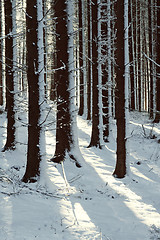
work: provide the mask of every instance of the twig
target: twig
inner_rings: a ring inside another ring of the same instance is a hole
[[[66,187],[68,191],[69,194],[69,184],[67,180],[64,168],[64,165],[62,161],[61,163],[62,167],[62,171],[64,179],[66,186]]]

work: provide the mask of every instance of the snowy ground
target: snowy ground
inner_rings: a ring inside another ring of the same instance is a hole
[[[142,115],[137,113],[131,113],[130,120],[129,152],[128,156],[130,163],[130,174],[124,179],[117,179],[112,176],[115,166],[116,155],[115,154],[115,123],[113,120],[110,142],[101,150],[94,148],[87,148],[90,140],[91,128],[90,124],[78,117],[79,137],[80,148],[84,158],[83,167],[79,169],[72,162],[67,161],[62,165],[55,166],[48,161],[45,180],[49,189],[44,188],[41,184],[24,184],[20,181],[25,171],[27,134],[24,126],[19,127],[19,141],[18,148],[13,152],[0,153],[0,240],[75,240],[79,239],[84,240],[150,240],[148,239],[156,240],[160,239],[160,145],[157,140],[160,139],[160,125],[155,125],[153,129],[151,124],[146,115]],[[46,159],[50,159],[53,155],[55,146],[55,131],[53,126],[51,125],[46,133]],[[4,146],[6,134],[6,115],[0,115],[0,120],[2,124],[0,131],[1,147]],[[25,117],[21,113],[21,121],[25,123]]]

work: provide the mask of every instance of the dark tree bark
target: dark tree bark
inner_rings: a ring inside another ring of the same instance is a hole
[[[84,83],[83,66],[83,46],[82,29],[82,2],[83,1],[79,0],[79,6],[78,4],[79,10],[79,63],[80,73],[79,71],[80,77],[80,103],[79,110],[78,114],[81,116],[83,115],[84,111]]]
[[[153,37],[152,21],[153,20],[152,17],[152,13],[153,15],[152,11],[153,7],[152,4],[152,0],[149,0],[149,6],[148,4],[149,12],[149,47],[150,57],[153,58],[153,53],[152,48],[153,50],[152,46],[153,42],[152,43]],[[150,88],[149,103],[149,109],[150,117],[152,120],[154,115],[153,112],[153,97],[154,99],[153,90],[153,64],[154,63],[150,62]]]
[[[156,78],[157,76],[156,83],[156,114],[154,122],[157,123],[159,123],[160,121],[160,67],[158,66],[157,67],[156,71],[157,73]],[[157,1],[157,61],[156,59],[157,63],[159,66],[160,64],[160,1]]]
[[[133,69],[135,62],[134,63],[135,59],[133,59],[133,50],[135,53],[135,48],[134,41],[133,43],[131,36],[130,39],[130,52],[129,50],[130,56],[130,61],[132,64],[130,66],[130,79],[131,91],[130,89],[131,93],[130,109],[131,110],[135,110],[135,96],[134,81],[134,67]],[[132,22],[131,15],[131,11],[133,11],[133,9],[131,10],[130,8],[129,15],[129,20],[130,24]],[[131,26],[129,29],[130,30],[129,32],[130,37],[132,33],[132,31]],[[130,2],[130,6],[132,6],[133,7],[131,3]]]
[[[91,147],[93,146],[101,148],[100,131],[100,115],[99,96],[99,91],[98,72],[98,5],[97,0],[92,0],[92,44],[92,82],[93,80],[92,85],[92,130],[91,141],[89,147]]]
[[[55,5],[56,29],[56,35],[57,57],[57,64],[56,68],[58,69],[56,74],[57,82],[57,114],[56,137],[56,150],[54,155],[51,161],[58,163],[63,162],[68,156],[75,161],[77,167],[81,167],[71,149],[74,148],[75,141],[74,138],[73,128],[72,130],[73,125],[73,121],[71,109],[71,91],[69,88],[70,84],[69,73],[69,51],[71,51],[74,49],[69,49],[68,45],[69,43],[69,37],[67,23],[68,25],[67,7],[67,3],[64,1],[57,1]]]
[[[106,1],[103,1],[102,14],[102,22],[101,26],[102,34],[102,43],[103,41],[102,50],[103,59],[102,70],[102,93],[103,111],[103,138],[104,142],[108,142],[109,132],[109,108],[108,87],[108,83],[107,78],[108,80],[107,62],[107,58],[111,56],[107,56],[107,53],[108,47],[112,47],[110,46],[108,46],[107,31],[108,31],[106,19],[107,19],[106,13],[107,13]],[[109,4],[108,2],[107,4]]]
[[[141,19],[140,18],[140,14],[141,2],[137,0],[137,2],[138,16],[137,14],[138,23],[136,27],[137,27],[137,40],[138,50],[137,55],[138,59],[137,57],[138,70],[137,74],[138,82],[138,101],[139,99],[138,103],[139,111],[141,112],[142,109],[141,106],[142,101],[141,96],[142,91],[141,86],[141,64],[140,53],[141,55],[140,48],[140,43],[141,45],[140,40],[141,36],[140,27],[140,23]]]
[[[90,15],[91,7],[91,1],[89,0],[87,0],[87,11],[88,15],[87,16],[88,32],[88,53],[87,68],[88,68],[87,75],[88,73],[87,82],[87,120],[91,120],[91,35],[90,37],[91,28],[90,24],[91,18],[91,13]]]
[[[46,29],[47,25],[46,24],[46,10],[47,12],[46,7],[46,2],[47,1],[43,0],[43,15],[45,16],[44,19],[45,19],[44,22],[43,36],[44,50],[44,66],[45,70],[44,74],[45,90],[45,95],[47,98],[47,43],[48,45],[47,40],[46,35],[47,37]]]
[[[5,40],[5,59],[6,69],[6,100],[7,120],[8,120],[7,127],[7,139],[3,151],[11,149],[14,150],[16,145],[15,140],[15,130],[16,132],[15,125],[15,120],[14,101],[14,89],[13,70],[13,60],[13,38],[12,31],[13,27],[12,22],[12,3],[10,0],[6,0],[4,1],[5,11],[5,33],[6,37]]]
[[[3,87],[2,72],[2,51],[3,47],[2,44],[3,44],[1,39],[0,44],[0,106],[4,105],[3,104]],[[3,23],[2,14],[2,2],[0,2],[0,38],[2,38],[2,21]]]
[[[56,25],[56,21],[54,19],[55,16],[53,15],[55,14],[54,11],[54,0],[51,4],[52,11],[53,17],[52,23],[53,27],[54,37],[53,41],[54,43],[54,47],[52,59],[52,69],[56,69],[57,65],[57,54],[56,39],[56,29],[55,31]],[[51,74],[51,80],[50,95],[50,100],[55,101],[56,101],[57,97],[56,89],[57,81],[57,71],[53,71]]]
[[[124,1],[118,0],[117,1],[116,7],[117,23],[117,42],[116,61],[117,65],[116,70],[116,111],[117,133],[117,159],[116,166],[115,170],[113,174],[115,177],[122,178],[126,175],[126,141],[125,136],[126,136],[125,115],[125,80],[124,75],[125,71],[124,56]]]
[[[56,90],[57,86],[56,88],[57,82],[57,71],[54,71],[52,75],[51,81],[50,96],[50,100],[55,101],[57,97],[57,88]],[[53,69],[56,69],[57,65],[57,59],[56,46],[54,52],[53,57]],[[54,44],[56,45],[56,43]]]
[[[41,72],[39,69],[39,63],[38,40],[39,42],[38,35],[38,4],[33,1],[27,0],[27,6],[26,11],[27,13],[26,18],[27,36],[26,34],[27,52],[27,70],[28,88],[29,100],[28,131],[28,141],[27,162],[26,171],[24,176],[22,180],[24,182],[36,182],[40,174],[40,163],[42,159],[40,146],[41,147],[40,141],[41,131],[42,126],[40,124],[40,104],[39,79]],[[44,75],[43,78],[44,81]]]

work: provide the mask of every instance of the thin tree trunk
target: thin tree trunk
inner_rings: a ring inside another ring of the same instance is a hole
[[[93,64],[92,67],[93,69],[92,74],[93,72],[92,78],[93,80],[92,87],[92,131],[91,140],[89,146],[90,147],[94,146],[97,147],[101,148],[102,146],[101,138],[100,119],[101,116],[100,111],[99,96],[100,98],[99,91],[99,85],[98,66],[98,2],[99,1],[96,0],[92,1],[92,60]]]
[[[88,32],[88,58],[87,65],[88,69],[87,74],[88,72],[87,81],[87,111],[88,109],[87,114],[87,120],[91,120],[91,0],[87,0],[87,16]]]
[[[135,110],[136,101],[135,100],[136,96],[135,85],[136,78],[135,67],[135,51],[134,34],[134,22],[133,9],[133,5],[132,1],[134,0],[130,0],[130,20],[131,24],[130,29],[130,34],[131,38],[130,43],[130,62],[132,63],[131,66],[130,71],[131,69],[130,74],[130,81],[131,95],[130,93],[131,97],[131,102],[130,104],[131,110]]]
[[[16,135],[15,118],[15,108],[14,103],[15,105],[14,96],[15,98],[14,79],[15,69],[14,65],[17,62],[13,62],[13,56],[14,58],[13,51],[13,40],[14,36],[12,30],[13,32],[13,21],[15,21],[12,10],[12,4],[14,5],[14,1],[12,2],[10,0],[6,0],[4,1],[5,7],[5,33],[6,37],[5,46],[5,54],[6,62],[5,60],[6,66],[6,100],[7,120],[8,120],[7,127],[7,138],[6,143],[3,149],[3,151],[9,150],[10,149],[14,150],[16,146],[16,141],[15,143],[16,138],[15,133]]]
[[[3,71],[2,64],[3,48],[3,46],[2,39],[0,42],[0,106],[3,106],[3,82],[2,75],[3,77],[2,72]],[[3,17],[2,12],[2,6],[3,8],[2,4],[2,0],[0,3],[0,38],[1,40],[3,35],[3,34],[2,30],[3,32],[3,28],[2,26],[3,22],[2,15]],[[0,111],[1,113],[1,109]]]
[[[156,114],[154,122],[157,123],[159,123],[160,121],[160,99],[159,101],[160,97],[160,67],[158,66],[157,65],[156,74],[156,78],[157,76],[156,83]],[[160,65],[160,1],[157,1],[157,64]]]
[[[83,113],[85,120],[87,117],[87,73],[86,69],[87,65],[85,64],[87,64],[86,55],[86,9],[85,11],[86,7],[86,1],[84,0],[82,0],[82,37],[83,53],[83,87],[84,91],[83,96],[84,108]]]
[[[80,88],[79,86],[80,90],[80,103],[78,115],[79,114],[81,117],[84,113],[84,82],[83,65],[83,43],[82,26],[82,1],[84,0],[79,0],[79,64],[80,72],[79,70],[80,78],[80,82],[79,80]]]
[[[102,92],[103,110],[103,138],[104,142],[108,142],[109,132],[109,115],[108,96],[108,89],[109,85],[107,80],[108,80],[109,71],[109,67],[107,63],[107,58],[109,63],[110,60],[111,62],[111,55],[109,60],[109,56],[107,53],[107,49],[110,49],[111,52],[111,45],[109,46],[109,40],[107,36],[107,33],[111,30],[109,22],[110,20],[109,11],[107,11],[107,7],[110,3],[110,0],[108,0],[107,3],[107,5],[105,1],[103,1],[102,12],[102,26],[101,24],[102,32],[102,43],[103,41],[102,48]],[[107,19],[107,24],[106,21],[106,17]]]

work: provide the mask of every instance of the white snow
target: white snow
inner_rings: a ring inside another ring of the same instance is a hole
[[[54,122],[54,111],[51,111],[46,123],[46,151],[47,167],[45,175],[46,187],[39,183],[29,184],[25,184],[20,181],[25,171],[27,144],[27,126],[19,124],[18,130],[20,143],[15,151],[0,153],[0,215],[1,219],[0,224],[0,240],[31,240],[35,239],[42,240],[86,240],[147,240],[152,239],[156,240],[160,239],[160,160],[159,152],[160,146],[157,142],[159,138],[160,124],[154,124],[153,133],[157,138],[152,140],[149,137],[152,125],[146,114],[138,113],[134,112],[130,114],[130,128],[129,145],[130,175],[123,179],[117,179],[112,176],[115,167],[116,155],[116,126],[114,120],[112,122],[112,133],[109,144],[108,142],[102,150],[95,148],[87,148],[90,142],[91,128],[91,124],[82,118],[78,117],[78,132],[80,149],[84,158],[82,168],[77,168],[69,159],[65,161],[63,165],[56,165],[48,160],[53,156],[55,148],[55,123],[49,125],[50,122]],[[1,114],[0,119],[2,124],[0,129],[1,149],[6,136],[6,114]],[[26,111],[21,108],[21,121],[26,123]]]

